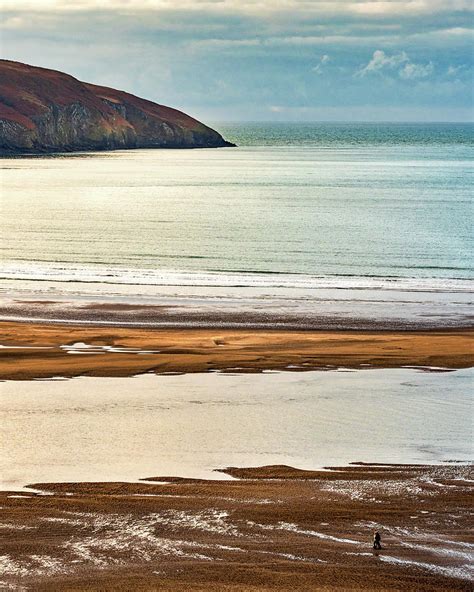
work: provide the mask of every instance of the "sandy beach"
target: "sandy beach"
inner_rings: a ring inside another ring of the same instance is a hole
[[[5,0],[0,92],[0,592],[474,592],[474,464],[473,413],[474,359],[472,181],[474,156],[472,14],[468,1],[400,0],[246,0],[127,1]]]
[[[285,466],[223,470],[232,480],[197,480],[150,476],[143,482],[33,484],[30,490],[0,493],[1,533],[4,538],[2,562],[2,589],[47,591],[112,590],[246,591],[251,590],[360,590],[449,591],[471,589],[473,539],[469,515],[473,470],[466,466],[357,465],[322,471],[303,471]],[[371,541],[375,528],[382,534],[383,551],[373,551]]]
[[[198,329],[155,329],[125,328],[110,326],[73,326],[66,324],[52,324],[1,322],[0,327],[0,378],[18,380],[59,376],[70,377],[83,375],[96,376],[130,376],[146,372],[167,373],[223,371],[256,372],[264,370],[327,370],[339,367],[356,368],[390,368],[412,366],[434,369],[468,368],[474,365],[473,330],[463,329],[454,330],[383,332],[355,331],[286,331]]]
[[[146,475],[139,481],[40,483],[0,492],[0,531],[2,538],[2,572],[0,586],[7,590],[70,591],[97,590],[152,590],[183,591],[398,590],[423,592],[471,590],[473,539],[470,528],[470,501],[472,497],[472,467],[460,462],[437,465],[388,465],[357,463],[349,466],[310,471],[283,465],[222,469],[215,480]],[[170,374],[219,372],[251,373],[269,370],[288,371],[385,368],[413,368],[434,371],[468,368],[474,366],[473,331],[468,329],[442,329],[430,331],[311,331],[203,329],[150,329],[44,323],[4,322],[0,323],[0,379],[27,380],[58,377],[127,377],[145,373]],[[371,541],[374,529],[381,531],[383,551],[373,551]]]

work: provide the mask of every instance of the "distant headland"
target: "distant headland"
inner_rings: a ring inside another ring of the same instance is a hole
[[[218,132],[180,111],[135,96],[126,92],[82,82],[67,74],[58,71],[36,67],[14,61],[0,60],[0,155],[147,148],[208,148],[232,146]]]

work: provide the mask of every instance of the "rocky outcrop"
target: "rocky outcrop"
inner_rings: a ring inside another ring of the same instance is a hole
[[[0,154],[42,153],[139,148],[196,148],[233,146],[217,132],[182,112],[135,96],[125,92],[81,82],[69,75],[56,71],[0,59]]]

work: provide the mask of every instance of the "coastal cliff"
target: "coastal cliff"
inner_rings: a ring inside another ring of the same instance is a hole
[[[182,112],[135,96],[125,92],[82,82],[62,72],[36,67],[13,61],[0,60],[0,154],[42,153],[143,148],[202,148],[234,146],[222,138],[219,133]]]

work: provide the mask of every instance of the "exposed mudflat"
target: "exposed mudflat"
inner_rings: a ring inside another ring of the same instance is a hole
[[[304,471],[284,466],[224,470],[233,480],[196,480],[156,476],[139,483],[75,483],[37,484],[17,492],[0,492],[1,588],[7,590],[63,591],[80,590],[361,590],[447,591],[471,589],[474,541],[470,508],[474,472],[470,466],[455,464],[439,466],[357,464],[323,471]],[[383,550],[375,552],[370,548],[373,529],[381,531]]]

